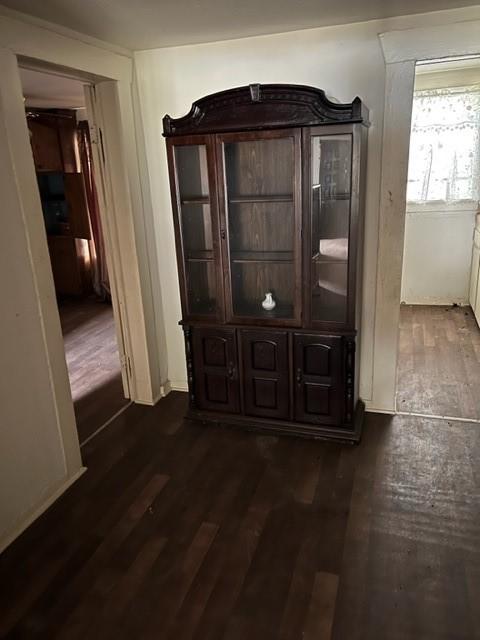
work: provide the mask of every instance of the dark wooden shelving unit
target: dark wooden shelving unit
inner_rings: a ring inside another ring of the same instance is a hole
[[[364,407],[358,393],[358,360],[356,346],[361,304],[364,172],[369,113],[358,98],[348,104],[331,103],[320,89],[293,85],[254,85],[220,92],[197,101],[184,118],[164,117],[175,227],[190,398],[189,416],[278,433],[359,441]],[[272,310],[262,307],[269,294],[276,304]]]

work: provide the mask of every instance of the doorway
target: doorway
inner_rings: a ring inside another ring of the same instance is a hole
[[[84,444],[130,403],[122,378],[121,359],[122,353],[117,340],[116,321],[112,301],[106,244],[104,237],[93,170],[93,157],[84,94],[85,82],[67,77],[27,68],[20,68],[26,115],[35,167],[62,331],[70,385],[80,444]]]
[[[476,421],[480,421],[480,296],[478,292],[480,241],[480,63],[478,58],[417,64],[412,114],[401,296],[396,397],[396,410],[401,413],[415,413]]]

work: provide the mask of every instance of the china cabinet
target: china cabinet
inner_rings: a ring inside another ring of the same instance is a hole
[[[320,89],[294,85],[252,85],[219,92],[196,101],[187,115],[176,119],[164,116],[173,209],[186,350],[191,417],[281,433],[359,441],[364,407],[358,396],[358,357],[356,348],[360,326],[363,229],[363,204],[368,112],[358,97],[350,105],[331,102]]]

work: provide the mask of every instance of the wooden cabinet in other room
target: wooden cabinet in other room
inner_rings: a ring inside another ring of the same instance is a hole
[[[79,163],[77,153],[76,131],[77,127],[75,110],[46,110],[27,109],[27,117],[40,197],[47,236],[50,256],[56,291],[59,296],[81,295],[90,294],[92,287],[90,259],[88,259],[89,247],[85,241],[91,239],[90,220],[83,174],[79,171]]]

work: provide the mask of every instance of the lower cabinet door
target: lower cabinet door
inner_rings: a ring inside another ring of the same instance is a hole
[[[289,419],[289,384],[288,347],[287,332],[253,330],[241,330],[241,341],[245,415],[283,419]]]
[[[294,334],[294,343],[295,419],[301,422],[318,424],[337,425],[341,424],[343,391],[342,376],[342,338],[338,336],[325,336],[302,334]]]
[[[192,328],[192,340],[194,372],[195,401],[198,408],[208,410],[230,413],[239,413],[239,384],[237,351],[236,347],[235,330],[227,328]]]

